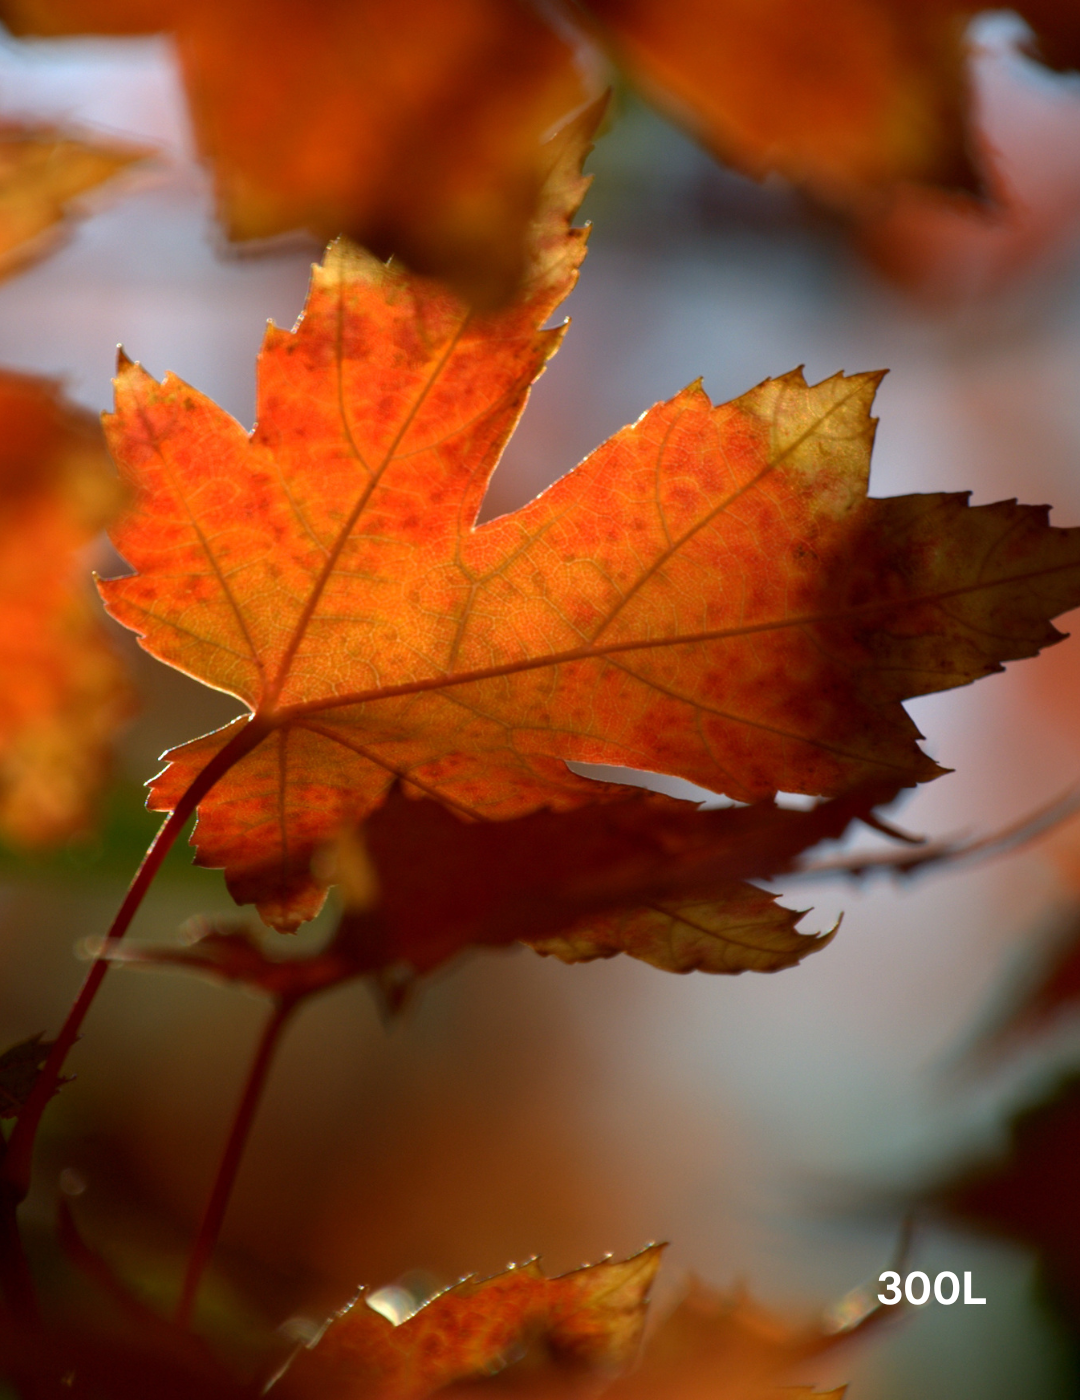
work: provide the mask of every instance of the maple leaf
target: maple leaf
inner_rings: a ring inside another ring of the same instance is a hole
[[[43,1040],[43,1033],[39,1033],[13,1046],[0,1055],[0,1119],[17,1117],[32,1089],[52,1047],[52,1042]],[[70,1080],[63,1077],[57,1084],[55,1092]]]
[[[118,498],[100,430],[92,415],[65,401],[54,382],[0,370],[0,672],[6,679],[0,695],[0,833],[22,845],[54,842],[86,829],[94,797],[107,770],[111,735],[131,709],[131,694],[121,666],[87,597],[79,553],[113,514]]]
[[[544,217],[536,225],[530,278],[522,297],[498,313],[476,313],[445,288],[338,242],[315,271],[305,313],[291,333],[271,325],[260,357],[258,422],[253,434],[173,375],[160,383],[125,359],[107,433],[134,500],[112,532],[117,548],[138,573],[101,583],[106,606],[155,656],[245,702],[251,714],[175,751],[151,791],[151,806],[168,811],[199,781],[198,861],[224,867],[232,894],[283,931],[319,909],[325,886],[310,870],[316,848],[378,807],[395,778],[472,818],[512,818],[545,807],[563,811],[623,794],[571,772],[568,759],[668,772],[745,802],[790,790],[831,797],[870,777],[910,785],[942,771],[921,750],[901,699],[967,683],[1060,638],[1046,619],[1080,602],[1080,532],[1050,529],[1045,509],[1006,502],[969,509],[966,495],[866,496],[877,374],[837,375],[811,388],[797,370],[715,408],[698,384],[652,408],[521,511],[475,526],[487,482],[536,378],[564,332],[540,327],[574,283],[586,236],[568,223],[584,189],[578,172],[593,115],[555,146]]]
[[[723,160],[758,178],[777,171],[831,204],[856,208],[881,205],[883,193],[907,182],[981,190],[981,175],[971,165],[970,105],[964,34],[968,21],[985,6],[971,0],[831,0],[811,6],[789,0],[587,0],[619,58],[649,94]],[[1051,0],[1021,1],[1012,7],[1034,27],[1033,54],[1060,69],[1080,66],[1080,31],[1070,7]]]
[[[526,942],[540,953],[575,962],[627,953],[668,971],[730,973],[779,970],[826,946],[833,936],[798,933],[802,913],[777,906],[776,896],[745,882],[790,869],[797,856],[820,841],[840,837],[851,822],[895,795],[896,787],[873,784],[806,812],[777,808],[771,801],[744,808],[709,811],[657,794],[637,794],[599,806],[563,813],[541,812],[500,823],[466,823],[432,801],[409,801],[397,786],[358,835],[343,842],[338,874],[347,906],[335,944],[363,972],[405,963],[417,974],[428,971],[466,946]]]
[[[125,168],[151,154],[148,150],[97,139],[89,141],[59,130],[28,127],[9,123],[0,125],[0,277],[52,248],[65,219],[73,212],[72,201],[89,190],[113,178]]]
[[[316,1345],[298,1354],[281,1383],[283,1398],[319,1397],[340,1400],[363,1396],[365,1400],[419,1400],[454,1382],[502,1369],[525,1344],[539,1342],[557,1366],[570,1372],[608,1374],[632,1361],[639,1345],[649,1293],[663,1247],[654,1245],[623,1261],[606,1260],[551,1279],[544,1275],[535,1259],[483,1281],[471,1276],[443,1291],[397,1325],[365,1303],[362,1293],[332,1321]]]
[[[545,171],[542,138],[598,90],[584,80],[572,47],[523,0],[380,0],[312,4],[307,0],[129,0],[14,0],[0,7],[5,22],[15,33],[147,33],[173,29],[201,152],[213,164],[220,215],[230,237],[245,240],[305,228],[324,240],[344,233],[384,254],[394,253],[425,273],[449,277],[478,303],[505,299],[521,277],[526,239]]]

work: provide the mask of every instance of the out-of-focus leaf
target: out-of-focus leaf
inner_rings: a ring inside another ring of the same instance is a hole
[[[1033,31],[1024,46],[1032,57],[1059,71],[1080,69],[1080,8],[1066,0],[1020,0],[1009,8],[1022,17]]]
[[[1020,1047],[1025,1040],[1039,1035],[1064,1014],[1080,1009],[1080,909],[1074,908],[1064,922],[1051,946],[1042,946],[1029,956],[1027,969],[1021,969],[1011,978],[996,1012],[974,1042],[967,1056],[977,1062],[996,1059],[1009,1049]]]
[[[798,874],[806,879],[829,878],[844,874],[858,878],[866,875],[891,873],[897,876],[907,876],[936,867],[954,866],[991,859],[1017,851],[1032,843],[1042,840],[1073,818],[1080,807],[1080,792],[1074,789],[1006,827],[976,836],[963,835],[930,842],[922,838],[913,838],[877,818],[869,817],[868,824],[905,843],[901,849],[854,851],[829,860],[803,862],[798,868]]]
[[[1000,293],[1007,285],[1032,273],[1050,274],[1070,258],[1080,218],[1080,88],[1075,81],[1053,82],[1014,50],[1014,42],[988,28],[975,47],[970,73],[974,90],[973,154],[989,196],[984,202],[960,192],[913,184],[902,186],[891,198],[861,211],[854,230],[860,251],[894,282],[921,300],[943,309],[957,308]],[[1076,24],[1077,6],[1050,2],[1058,18]],[[991,433],[994,408],[989,399],[982,407],[983,420]],[[1077,45],[1072,60],[1060,66],[1077,67]]]
[[[138,968],[176,968],[219,981],[239,984],[271,998],[291,1004],[366,972],[336,943],[317,955],[277,959],[268,953],[262,940],[245,923],[202,923],[200,935],[187,945],[173,946],[139,944],[128,941],[109,946],[103,954],[115,963]]]
[[[823,0],[813,5],[791,0],[588,0],[617,56],[660,105],[689,128],[723,160],[757,177],[777,171],[828,203],[855,210],[880,206],[899,186],[910,183],[978,191],[981,175],[973,166],[965,27],[984,6],[967,0]],[[1057,68],[1073,68],[1080,62],[1080,31],[1073,6],[1048,0],[1012,5],[1034,28],[1032,52]]]
[[[471,297],[490,304],[510,294],[525,265],[526,232],[541,182],[540,138],[594,91],[606,48],[652,98],[723,160],[757,176],[777,171],[830,204],[863,212],[884,205],[905,183],[976,190],[981,184],[973,165],[965,29],[983,6],[971,0],[602,0],[589,0],[557,10],[511,0],[321,0],[1,0],[0,13],[17,34],[140,33],[170,30],[175,33],[199,143],[214,169],[222,217],[232,237],[245,239],[302,227],[329,237],[344,232],[379,251],[397,253],[419,271],[444,276]],[[1021,0],[1013,7],[1034,27],[1030,52],[1059,70],[1077,66],[1080,54],[1075,6],[1059,0]]]
[[[47,844],[87,829],[94,799],[107,771],[111,735],[132,709],[131,691],[92,601],[80,552],[112,515],[119,499],[117,487],[95,417],[64,400],[55,382],[0,371],[0,676],[0,832],[9,840],[26,845]]]
[[[147,150],[102,140],[80,138],[60,130],[35,128],[0,123],[0,277],[52,248],[55,237],[62,232],[65,221],[75,212],[72,202],[151,153]]]
[[[965,136],[966,90],[963,33],[969,11],[933,0],[829,0],[811,5],[794,0],[589,0],[627,68],[662,105],[684,122],[721,159],[757,177],[777,171],[830,203],[858,207],[902,180],[975,188],[979,179],[970,164]]]
[[[896,795],[896,786],[877,783],[803,812],[764,802],[748,807],[709,811],[657,794],[635,794],[610,803],[563,813],[541,812],[506,822],[465,822],[435,802],[410,800],[397,787],[358,835],[343,842],[339,872],[347,907],[338,939],[365,971],[405,963],[415,972],[426,972],[468,945],[497,945],[519,940],[570,963],[625,952],[669,971],[778,971],[826,945],[831,935],[805,935],[795,929],[803,914],[777,907],[774,896],[744,881],[787,871],[806,848],[842,835],[850,823]]]
[[[453,1383],[501,1370],[530,1344],[541,1344],[555,1369],[605,1379],[632,1360],[639,1346],[650,1288],[659,1264],[662,1246],[652,1246],[625,1261],[605,1261],[549,1280],[534,1260],[483,1281],[470,1277],[442,1292],[397,1326],[365,1303],[363,1293],[331,1323],[316,1345],[300,1353],[272,1393],[291,1400],[420,1400]]]
[[[325,240],[344,233],[383,255],[394,253],[423,273],[446,277],[479,304],[507,299],[524,272],[527,230],[537,208],[546,166],[543,138],[599,89],[584,77],[571,45],[523,0],[182,0],[11,0],[0,11],[16,33],[141,33],[174,31],[199,145],[214,170],[220,213],[230,237],[245,240],[305,228]]]

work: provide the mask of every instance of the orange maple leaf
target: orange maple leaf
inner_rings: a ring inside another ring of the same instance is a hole
[[[975,0],[830,0],[810,6],[795,0],[588,0],[617,56],[658,103],[694,132],[719,158],[756,177],[777,171],[827,202],[846,207],[880,206],[884,194],[907,182],[973,190],[982,188],[981,172],[973,168],[965,30],[972,17],[986,7]],[[1057,68],[1080,67],[1080,28],[1072,7],[1047,0],[1012,5],[1034,28],[1033,53]]]
[[[314,915],[324,892],[310,865],[316,847],[377,807],[395,778],[473,818],[503,818],[611,799],[623,790],[575,775],[566,760],[623,765],[675,774],[743,801],[785,790],[832,796],[869,777],[910,785],[942,771],[922,751],[901,699],[963,684],[1059,639],[1048,618],[1080,602],[1080,533],[1048,528],[1045,509],[1006,503],[970,509],[965,495],[866,497],[877,374],[837,375],[811,388],[797,370],[715,408],[697,383],[642,415],[524,509],[476,527],[485,486],[530,390],[564,332],[541,327],[574,282],[586,235],[568,225],[585,185],[578,174],[590,117],[557,142],[525,293],[501,312],[478,314],[446,289],[339,242],[315,271],[305,313],[292,333],[270,326],[260,359],[258,424],[252,435],[190,386],[123,361],[108,436],[134,498],[112,537],[138,573],[101,584],[108,608],[154,655],[247,703],[249,715],[176,751],[152,791],[152,806],[170,811],[195,782],[200,797],[199,862],[225,868],[232,893],[282,930]]]
[[[14,0],[0,7],[5,23],[17,33],[146,33],[174,30],[200,151],[213,165],[220,214],[230,237],[244,240],[305,228],[325,240],[343,232],[382,253],[400,255],[419,271],[451,278],[478,303],[505,299],[522,275],[528,226],[544,179],[543,137],[599,89],[584,78],[572,47],[523,0],[322,0],[50,0]]]
[[[148,150],[100,139],[87,140],[66,131],[0,123],[0,276],[4,276],[46,252],[50,251],[74,211],[72,203],[81,195],[118,175],[121,171],[150,154]]]
[[[86,828],[95,794],[107,770],[110,738],[132,706],[125,675],[86,593],[79,553],[115,511],[117,491],[99,428],[92,415],[65,401],[54,382],[5,371],[0,372],[0,672],[6,680],[0,692],[0,834],[20,844],[57,842]]]
[[[315,1396],[336,1400],[419,1400],[452,1383],[502,1368],[527,1344],[539,1342],[558,1367],[571,1373],[608,1374],[632,1361],[640,1341],[651,1284],[658,1269],[663,1246],[652,1246],[624,1261],[607,1260],[549,1280],[534,1260],[485,1280],[468,1277],[433,1298],[411,1316],[396,1324],[368,1305],[361,1293],[330,1325],[316,1346],[298,1354],[280,1386],[282,1398]]]

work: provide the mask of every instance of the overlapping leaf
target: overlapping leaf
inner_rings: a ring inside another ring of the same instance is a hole
[[[1045,509],[1006,503],[970,509],[965,496],[937,494],[874,501],[866,496],[877,374],[838,375],[811,388],[796,371],[715,408],[698,384],[648,411],[527,507],[477,527],[474,521],[497,457],[562,330],[539,329],[575,279],[585,236],[567,224],[584,186],[578,174],[585,123],[556,146],[526,294],[500,313],[477,314],[445,289],[339,243],[315,272],[305,314],[291,333],[270,327],[259,364],[259,422],[253,434],[172,375],[159,384],[135,364],[122,364],[109,440],[135,498],[113,537],[137,574],[102,584],[107,606],[158,657],[246,702],[253,716],[173,752],[151,802],[168,811],[211,760],[230,768],[200,805],[199,861],[224,867],[236,899],[256,901],[266,920],[285,930],[316,912],[324,893],[310,866],[317,846],[375,809],[396,779],[472,818],[504,819],[543,808],[566,810],[620,794],[570,772],[567,759],[667,771],[744,801],[786,790],[831,796],[871,777],[905,785],[937,775],[900,700],[968,682],[1059,638],[1046,619],[1080,602],[1080,533],[1048,528]]]
[[[79,554],[115,510],[117,495],[100,432],[92,416],[65,401],[53,382],[2,371],[0,375],[0,672],[5,680],[0,695],[0,831],[7,839],[31,845],[59,840],[83,829],[107,765],[109,742],[117,725],[130,712],[130,693],[119,662],[92,607]]]
[[[870,784],[845,797],[802,813],[763,802],[752,807],[700,812],[692,804],[645,793],[567,813],[542,812],[500,823],[466,823],[432,801],[409,802],[397,787],[360,833],[361,845],[344,842],[340,875],[346,907],[339,939],[340,951],[365,972],[402,964],[424,973],[467,946],[526,942],[538,951],[571,963],[627,953],[668,971],[728,973],[781,970],[827,945],[832,935],[801,934],[796,927],[803,915],[777,905],[776,896],[745,882],[789,870],[799,854],[823,840],[840,837],[851,822],[896,795],[895,787]]]
[[[0,277],[47,250],[72,211],[72,201],[146,156],[148,151],[98,138],[92,141],[57,130],[0,124]]]
[[[975,189],[981,182],[971,163],[965,28],[982,6],[975,0],[621,0],[591,0],[563,10],[534,8],[521,0],[338,0],[272,0],[1,0],[0,14],[15,33],[147,33],[170,29],[176,37],[200,146],[214,167],[223,219],[232,237],[251,238],[303,227],[329,237],[343,231],[380,251],[397,253],[418,270],[445,276],[483,302],[507,296],[524,266],[525,235],[540,183],[539,140],[587,96],[606,49],[647,93],[724,160],[756,175],[777,171],[834,205],[866,211],[906,182]],[[1050,0],[1023,0],[1014,7],[1034,27],[1033,52],[1056,68],[1080,63],[1080,31],[1073,6]]]
[[[356,833],[346,833],[337,846],[335,871],[346,907],[333,938],[319,953],[284,959],[246,925],[237,921],[198,921],[192,941],[174,946],[120,942],[105,953],[112,961],[133,967],[174,968],[241,986],[289,1005],[351,979],[371,974],[390,1006],[397,1006],[417,978],[469,947],[526,942],[538,952],[572,963],[627,953],[666,971],[728,973],[781,971],[828,945],[833,935],[798,932],[803,913],[777,905],[776,896],[746,881],[790,870],[804,850],[839,836],[858,818],[873,820],[873,807],[896,796],[895,785],[865,784],[849,794],[803,813],[764,802],[751,807],[709,811],[650,792],[566,813],[541,812],[504,822],[464,822],[431,800],[410,801],[396,785],[383,805]]]

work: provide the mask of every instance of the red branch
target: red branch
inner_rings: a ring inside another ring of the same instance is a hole
[[[174,1319],[177,1326],[185,1328],[189,1326],[199,1286],[220,1232],[254,1118],[257,1111],[277,1047],[286,1024],[298,1003],[296,998],[276,1002],[262,1033],[233,1121],[213,1185],[188,1262]]]
[[[197,806],[215,784],[268,734],[274,725],[266,719],[256,716],[227,744],[210,761],[191,784],[157,834],[147,852],[108,931],[101,953],[94,961],[17,1120],[3,1163],[2,1179],[9,1205],[23,1200],[29,1187],[35,1138],[43,1111],[57,1089],[67,1055],[78,1037],[83,1022],[109,968],[108,950],[123,938],[164,859]]]

